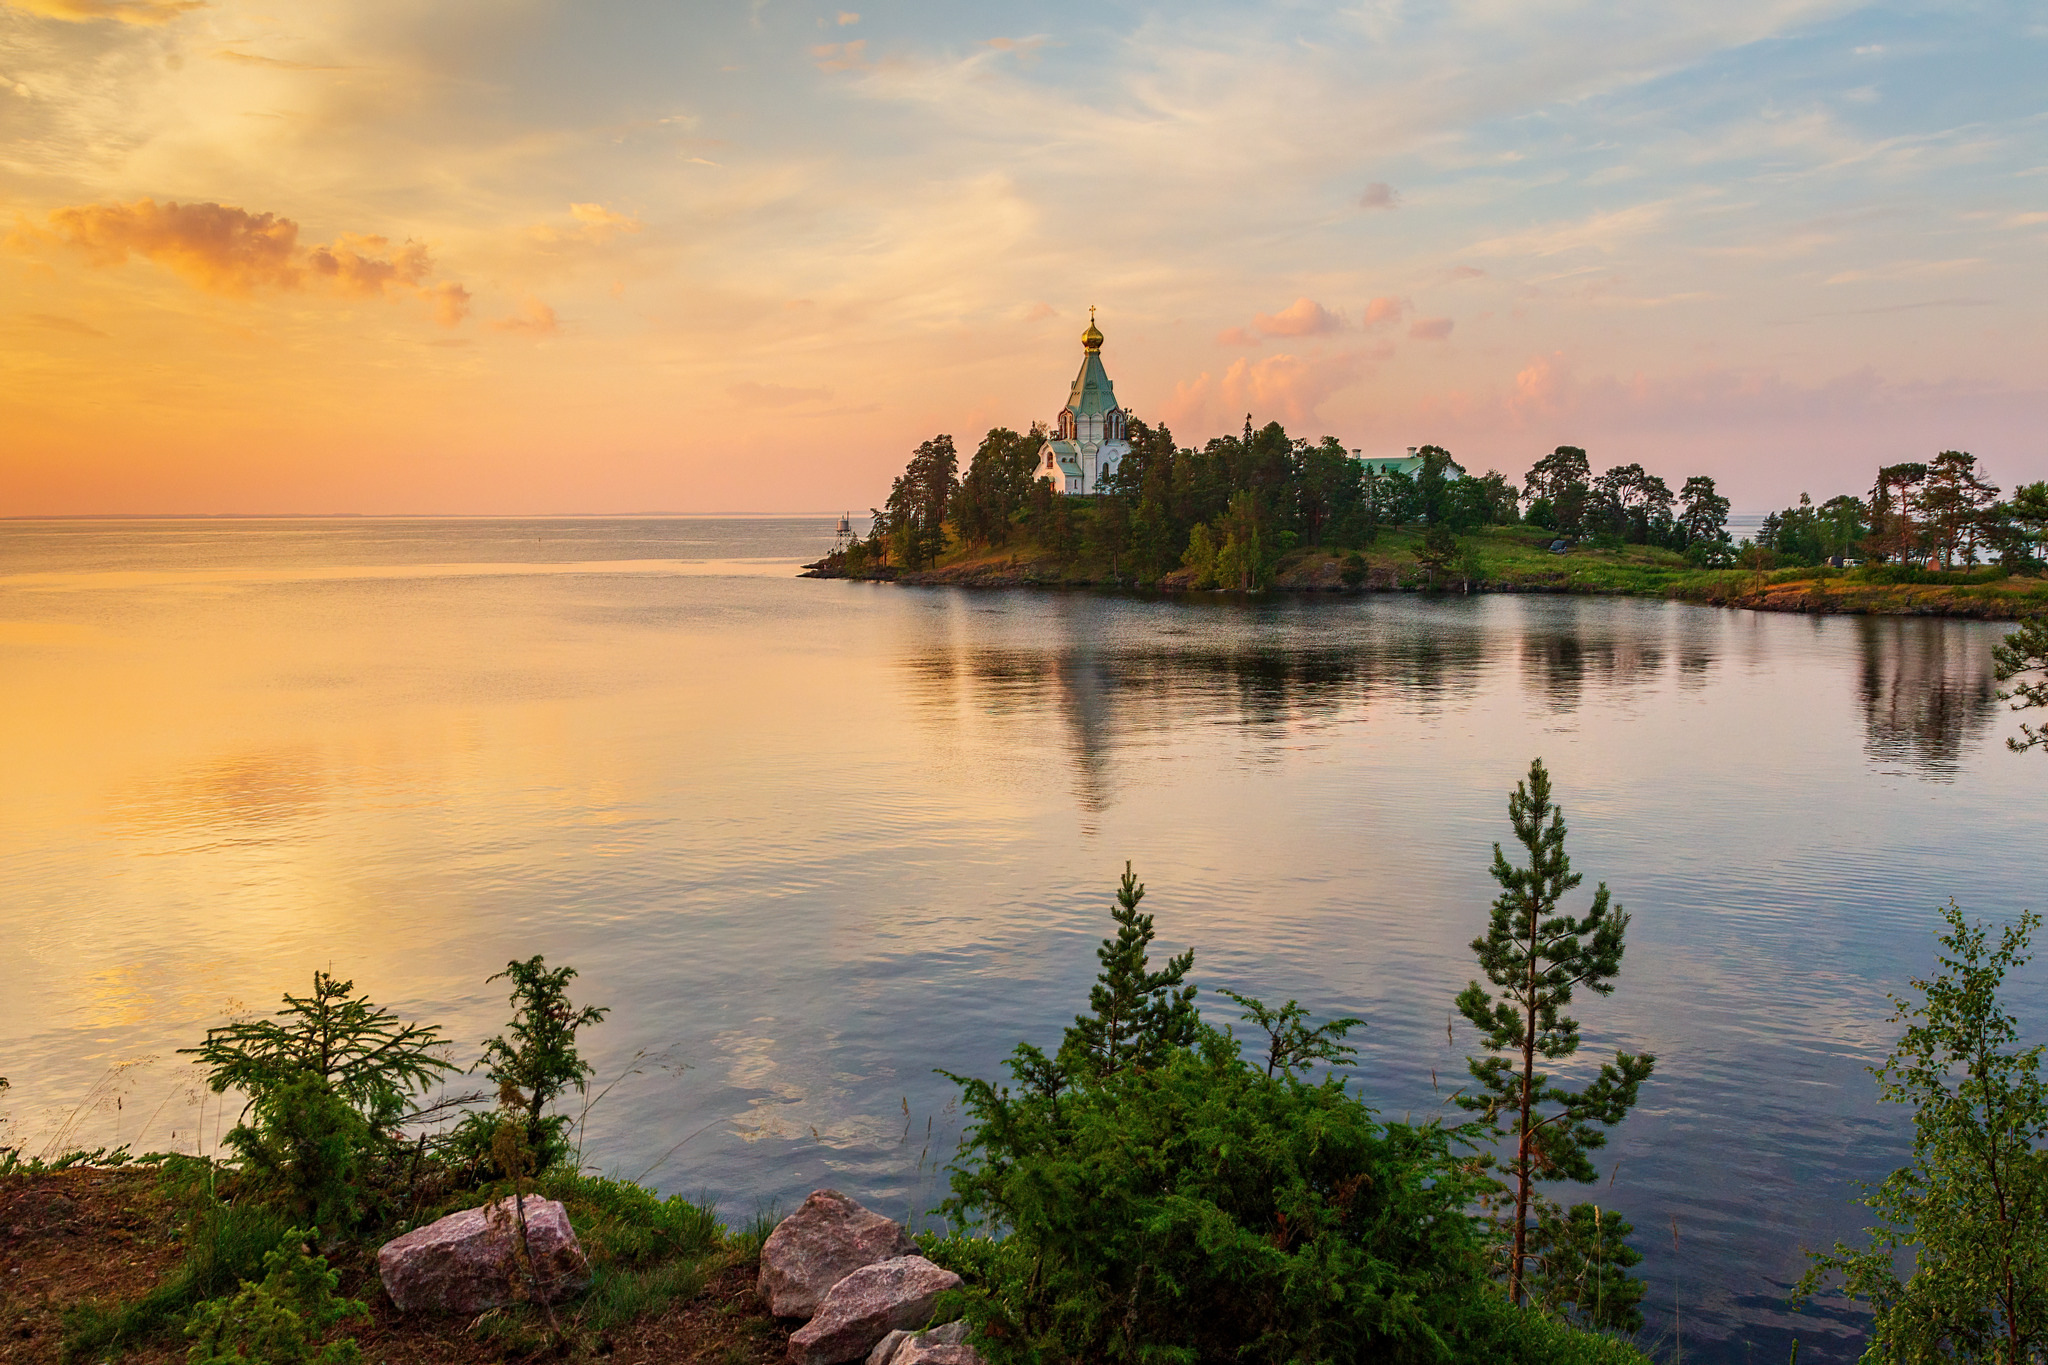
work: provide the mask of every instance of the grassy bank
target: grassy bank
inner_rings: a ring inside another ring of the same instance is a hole
[[[1731,607],[1808,613],[1941,616],[2005,620],[2048,614],[2048,577],[2013,575],[1996,568],[1943,573],[1888,565],[1857,569],[1789,568],[1770,571],[1696,568],[1675,552],[1649,546],[1576,544],[1562,555],[1550,552],[1551,533],[1529,526],[1495,526],[1461,537],[1456,559],[1433,572],[1424,564],[1421,528],[1386,529],[1360,552],[1299,548],[1279,557],[1269,592],[1344,593],[1403,591],[1566,593],[1655,597]],[[999,548],[953,546],[934,565],[913,572],[887,568],[855,576],[910,584],[985,587],[1113,587],[1187,591],[1194,576],[1185,568],[1144,583],[1110,557],[1084,548],[1064,555],[1021,538]],[[807,571],[820,578],[849,576],[830,558]]]

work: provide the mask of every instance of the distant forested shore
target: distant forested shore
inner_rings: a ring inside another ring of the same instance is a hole
[[[1729,506],[1708,475],[1689,477],[1678,492],[1634,463],[1595,474],[1584,450],[1564,445],[1539,459],[1518,484],[1496,470],[1470,476],[1444,447],[1420,447],[1413,474],[1357,460],[1332,436],[1312,445],[1274,424],[1192,448],[1177,447],[1169,430],[1132,421],[1129,453],[1097,496],[1063,496],[1037,475],[1042,432],[991,429],[962,471],[950,435],[919,445],[866,536],[806,567],[805,576],[983,587],[1088,587],[1170,591],[1366,593],[1381,591],[1538,592],[1652,596],[1766,610],[2019,619],[2048,613],[2048,483],[2024,484],[2004,498],[1963,451],[1877,469],[1871,490],[1799,502],[1765,518],[1755,537],[1736,541],[1727,530]]]

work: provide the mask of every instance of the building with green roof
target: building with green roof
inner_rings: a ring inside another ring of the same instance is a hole
[[[1039,475],[1061,493],[1095,494],[1114,473],[1122,458],[1128,454],[1128,414],[1120,408],[1100,356],[1104,337],[1096,326],[1091,306],[1089,326],[1082,336],[1084,356],[1066,402],[1040,452]]]

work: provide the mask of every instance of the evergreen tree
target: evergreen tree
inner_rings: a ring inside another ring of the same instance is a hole
[[[1605,1128],[1622,1121],[1654,1067],[1654,1057],[1620,1052],[1583,1091],[1571,1092],[1536,1069],[1539,1060],[1555,1062],[1577,1053],[1580,1041],[1578,1021],[1561,1013],[1581,986],[1601,996],[1612,994],[1621,963],[1628,917],[1601,883],[1584,917],[1558,912],[1559,901],[1584,880],[1570,868],[1562,811],[1552,803],[1550,776],[1539,758],[1508,800],[1513,834],[1528,852],[1527,867],[1513,866],[1496,843],[1492,874],[1503,890],[1493,904],[1488,933],[1471,944],[1494,995],[1474,980],[1455,1000],[1460,1013],[1478,1029],[1489,1056],[1469,1060],[1476,1093],[1458,1095],[1458,1102],[1515,1144],[1505,1168],[1513,1198],[1507,1267],[1509,1298],[1518,1305],[1525,1300],[1531,1212],[1541,1213],[1536,1182],[1563,1178],[1590,1184],[1597,1176],[1587,1153],[1605,1144]]]
[[[1091,1013],[1078,1016],[1067,1030],[1057,1060],[1067,1074],[1104,1078],[1126,1069],[1147,1069],[1160,1063],[1172,1050],[1192,1045],[1201,1024],[1194,1003],[1197,988],[1182,983],[1193,962],[1192,949],[1171,959],[1157,972],[1149,970],[1148,949],[1154,937],[1153,917],[1138,910],[1145,892],[1127,861],[1112,914],[1119,928],[1114,939],[1104,939],[1097,953],[1102,970],[1089,998]]]
[[[1587,453],[1578,447],[1560,446],[1536,463],[1525,475],[1525,494],[1532,504],[1532,520],[1548,525],[1565,535],[1578,535],[1583,532],[1586,507],[1591,494],[1591,474]],[[1540,518],[1535,504],[1541,504]]]

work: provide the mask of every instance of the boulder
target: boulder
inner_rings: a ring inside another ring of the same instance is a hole
[[[918,1255],[906,1255],[859,1268],[835,1284],[811,1320],[789,1338],[790,1365],[836,1365],[865,1358],[892,1330],[912,1328],[930,1318],[938,1294],[961,1286],[962,1278]]]
[[[902,1330],[893,1331],[878,1344],[867,1358],[865,1365],[982,1365],[978,1353],[965,1343],[966,1325],[965,1321],[956,1321],[918,1333]]]
[[[832,1189],[814,1191],[797,1211],[781,1221],[764,1243],[760,1258],[758,1290],[775,1316],[805,1318],[813,1316],[832,1287],[856,1269],[894,1258],[916,1254],[917,1247],[898,1224]]]
[[[454,1213],[384,1244],[377,1254],[379,1277],[388,1295],[402,1312],[469,1314],[535,1297],[535,1279],[543,1297],[552,1302],[579,1291],[589,1283],[589,1266],[560,1202],[529,1196],[523,1201],[532,1276],[516,1262],[517,1221],[511,1196],[487,1206]]]

